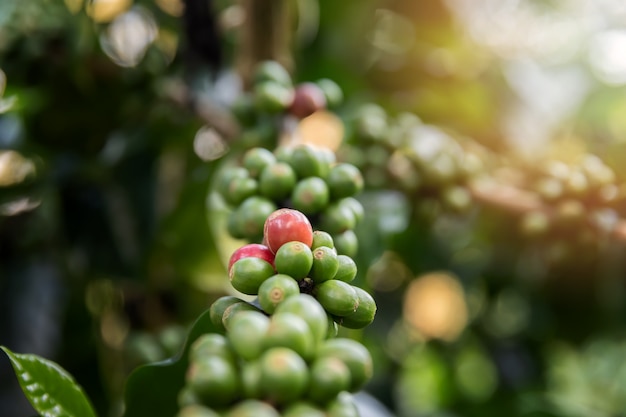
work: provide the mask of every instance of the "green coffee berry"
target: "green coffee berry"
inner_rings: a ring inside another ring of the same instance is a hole
[[[189,358],[190,362],[198,361],[211,356],[218,356],[235,364],[235,357],[234,352],[229,342],[225,336],[215,333],[208,333],[202,335],[196,339],[190,347],[189,352]]]
[[[223,332],[225,329],[222,321],[224,314],[225,310],[232,305],[242,303],[247,304],[246,302],[234,296],[223,296],[214,301],[210,307],[209,316],[212,323],[219,331]]]
[[[303,243],[298,241],[292,241],[284,244],[279,248],[275,255],[274,263],[275,263],[276,272],[280,274],[286,274],[297,280],[299,280],[307,276],[313,264],[313,255],[311,249]]]
[[[260,258],[252,257],[248,257],[239,259],[233,264],[229,273],[229,278],[232,286],[237,290],[245,294],[253,295],[257,294],[261,284],[275,273],[274,268],[270,263]]]
[[[343,254],[352,257],[356,256],[358,249],[358,238],[353,230],[347,230],[344,232],[339,234],[335,234],[333,237],[335,248],[338,254]]]
[[[221,417],[216,411],[201,405],[195,404],[193,405],[189,405],[184,407],[177,413],[176,417]]]
[[[226,308],[222,317],[222,323],[226,332],[231,328],[232,319],[242,312],[250,311],[259,313],[262,311],[252,304],[245,302],[234,304]]]
[[[199,404],[202,402],[195,393],[189,386],[185,385],[179,392],[177,396],[177,403],[180,408],[184,408],[188,406],[193,405]]]
[[[281,274],[277,274],[270,277],[261,284],[258,290],[258,300],[261,307],[266,313],[271,314],[275,311],[276,307],[287,298],[297,295],[300,293],[298,282],[288,275]]]
[[[235,178],[231,180],[229,185],[227,194],[223,195],[227,203],[233,206],[236,206],[240,204],[247,198],[256,194],[258,189],[258,184],[256,180],[252,178]]]
[[[313,251],[312,266],[309,273],[309,277],[316,283],[320,283],[334,278],[338,270],[339,266],[336,252],[332,249],[325,246],[321,246]]]
[[[288,87],[273,81],[264,81],[254,86],[254,103],[255,107],[258,111],[270,113],[279,113],[285,111],[289,106],[293,100],[294,92],[292,87]]]
[[[292,79],[289,73],[279,62],[271,60],[266,60],[258,63],[254,70],[253,77],[253,82],[256,84],[268,81],[273,81],[286,86],[292,86]]]
[[[326,417],[326,413],[320,408],[311,403],[304,401],[299,401],[289,405],[284,409],[282,413],[282,417]]]
[[[338,267],[337,271],[333,279],[340,280],[340,281],[349,282],[353,281],[357,274],[357,266],[354,260],[350,257],[346,255],[337,255],[337,259]]]
[[[234,316],[230,321],[230,325],[228,328],[227,337],[234,351],[242,358],[246,360],[252,360],[258,358],[263,351],[263,341],[270,324],[270,319],[261,312],[253,311],[243,311]]]
[[[254,360],[252,361],[243,361],[241,365],[241,386],[243,397],[250,399],[261,399],[261,388],[260,383],[261,369],[259,360]]]
[[[307,397],[319,404],[325,404],[336,397],[341,392],[350,388],[351,378],[350,370],[347,366],[341,359],[331,356],[318,358],[311,364],[310,371],[310,382]]]
[[[225,417],[280,417],[280,413],[271,405],[263,401],[252,399],[246,399],[233,406],[225,415]]]
[[[358,309],[358,296],[353,286],[342,281],[332,279],[318,284],[314,288],[314,295],[327,312],[333,315],[340,316],[345,316],[352,313]]]
[[[292,167],[287,162],[275,162],[277,163],[265,167],[261,173],[259,179],[259,192],[264,196],[275,201],[281,200],[290,196],[296,184],[296,174]]]
[[[326,207],[328,204],[330,196],[328,187],[325,181],[318,177],[308,177],[298,181],[291,195],[292,207],[306,214],[313,214],[317,213]]]
[[[330,169],[330,164],[325,155],[316,148],[310,145],[300,145],[293,148],[290,157],[289,162],[299,178],[314,177],[319,177],[323,179],[326,177]]]
[[[321,214],[321,229],[325,230],[332,235],[340,234],[348,230],[352,230],[356,225],[356,218],[355,214],[351,208],[345,205],[337,203],[333,203],[327,207]],[[337,245],[336,241],[334,245]]]
[[[339,331],[338,325],[335,320],[333,316],[329,314],[327,314],[327,328],[326,339],[328,339],[335,338],[338,334],[338,329]]]
[[[265,148],[255,147],[247,150],[243,156],[242,163],[243,167],[247,169],[251,177],[255,178],[259,177],[260,173],[267,167],[275,163],[276,159],[273,153]]]
[[[364,184],[363,178],[358,168],[353,165],[346,163],[340,163],[333,166],[330,170],[326,179],[331,197],[334,199],[338,199],[355,195],[362,191]]]
[[[294,147],[295,146],[283,145],[276,148],[275,148],[273,152],[278,162],[283,162],[289,164],[290,164]]]
[[[290,349],[282,347],[275,347],[266,351],[261,358],[261,388],[265,397],[270,401],[277,404],[285,404],[301,398],[304,393],[309,381],[309,374],[307,364],[297,353]]]
[[[359,412],[353,399],[351,395],[346,392],[342,392],[326,406],[326,417],[359,417]]]
[[[346,197],[341,199],[336,203],[342,206],[348,207],[353,213],[357,224],[363,220],[365,211],[363,206],[360,201],[353,197]]]
[[[339,359],[344,362],[350,371],[351,381],[349,390],[353,392],[361,388],[371,377],[373,373],[373,363],[372,358],[367,348],[360,343],[351,339],[345,338],[335,338],[326,340],[322,345],[318,351],[317,358],[330,357],[334,357]]]
[[[274,315],[286,313],[293,313],[306,321],[315,340],[318,343],[325,339],[327,332],[327,314],[319,302],[312,296],[308,294],[300,294],[288,298],[275,308]]]
[[[337,319],[337,322],[344,327],[354,329],[361,329],[372,323],[375,317],[377,307],[375,301],[371,295],[359,287],[353,286],[359,298],[359,304],[357,310],[352,313]]]
[[[262,237],[264,224],[267,217],[277,209],[276,204],[265,198],[258,196],[251,196],[242,202],[240,206],[236,209],[238,218],[241,223],[241,230],[248,239],[252,240],[258,240]]]
[[[334,242],[332,237],[329,233],[319,230],[313,231],[313,242],[311,248],[313,251],[319,247],[324,246],[329,248],[334,249]]]
[[[251,94],[240,94],[233,103],[230,109],[238,121],[244,126],[249,127],[254,125],[257,120],[257,114],[254,108],[254,103],[253,98]]]
[[[195,362],[192,362],[187,370],[185,379],[187,385],[197,396],[204,404],[215,406],[223,406],[232,402],[239,394],[239,389],[240,385],[237,371],[233,363],[218,356],[207,357]]]
[[[326,99],[327,106],[330,108],[340,105],[343,100],[343,93],[341,88],[336,82],[332,80],[327,78],[323,78],[315,82],[322,91]]]
[[[270,325],[263,341],[265,348],[284,347],[291,349],[307,361],[312,358],[316,350],[317,346],[314,342],[314,337],[307,323],[299,316],[295,314],[283,312],[272,316],[270,320]]]
[[[236,239],[242,239],[246,237],[243,228],[243,223],[241,217],[241,212],[236,209],[229,213],[227,221],[227,230],[230,236]]]
[[[218,181],[216,185],[217,190],[222,196],[226,196],[228,194],[231,181],[235,179],[244,179],[249,177],[249,173],[245,168],[238,166],[231,166],[233,167],[228,167],[223,170],[220,175]]]

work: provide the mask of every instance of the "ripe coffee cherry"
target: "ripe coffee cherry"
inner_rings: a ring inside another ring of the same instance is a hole
[[[298,283],[290,276],[282,274],[276,274],[268,279],[260,285],[258,292],[258,300],[261,307],[267,314],[272,314],[277,306],[287,298],[299,294],[300,290]]]
[[[275,253],[284,244],[291,241],[299,241],[310,247],[313,240],[313,234],[312,227],[307,217],[302,213],[296,210],[284,208],[275,211],[268,216],[264,224],[264,237],[270,250]]]
[[[329,190],[325,181],[318,177],[309,177],[301,180],[296,184],[291,195],[292,204],[294,208],[301,211],[306,214],[314,214],[320,211],[327,206],[330,198]]]
[[[318,351],[317,358],[330,357],[334,357],[339,359],[344,362],[350,371],[351,381],[349,390],[354,392],[360,389],[372,377],[373,371],[373,363],[372,358],[367,348],[360,343],[354,340],[346,338],[335,338],[326,340],[322,345]]]
[[[328,78],[324,78],[317,81],[316,83],[323,93],[325,97],[326,101],[327,107],[331,108],[340,105],[343,100],[343,94],[342,90],[338,84],[334,81]]]
[[[360,414],[352,397],[348,392],[342,392],[326,406],[326,417],[359,417]]]
[[[357,294],[359,299],[359,305],[356,311],[338,319],[338,323],[344,327],[354,329],[360,329],[365,327],[372,323],[375,317],[377,306],[372,296],[364,290],[358,287],[354,286],[353,287]]]
[[[312,266],[308,276],[316,283],[320,283],[334,278],[339,266],[336,252],[332,249],[325,246],[321,246],[313,251],[313,257]]]
[[[320,408],[308,402],[303,401],[299,401],[289,405],[283,410],[282,417],[326,417],[326,413]]]
[[[248,244],[241,247],[234,252],[229,259],[228,270],[230,272],[232,265],[238,260],[243,258],[252,257],[263,259],[272,265],[274,265],[274,255],[267,246],[261,244],[251,243],[253,244]]]
[[[258,358],[261,354],[263,350],[263,341],[270,324],[270,319],[262,313],[257,311],[243,311],[232,317],[228,328],[227,337],[234,351],[242,358],[246,360],[252,360]]]
[[[334,244],[332,236],[328,233],[320,230],[313,231],[313,242],[311,248],[313,250],[319,247],[323,246],[328,247],[332,249],[334,248]]]
[[[275,314],[270,318],[270,325],[263,341],[265,348],[280,347],[285,347],[291,349],[304,359],[309,360],[314,356],[317,346],[314,342],[314,337],[307,323],[299,316],[295,314],[284,312],[285,313]]]
[[[340,281],[349,282],[353,281],[357,274],[357,266],[353,259],[346,255],[337,255],[338,269],[333,279],[342,280]]]
[[[311,145],[300,145],[293,148],[290,157],[289,162],[296,172],[299,178],[314,177],[319,177],[323,179],[327,176],[330,169],[330,162],[326,154],[322,150]]]
[[[358,309],[358,296],[353,286],[342,281],[331,279],[315,286],[314,291],[314,295],[327,312],[333,315],[340,316],[345,316],[352,313]]]
[[[259,286],[267,279],[274,274],[274,267],[268,262],[263,259],[254,257],[248,257],[237,260],[232,266],[229,273],[229,278],[232,286],[237,290],[245,294],[254,295],[258,293]]]
[[[233,406],[225,415],[225,417],[280,417],[280,413],[276,409],[266,402],[253,399],[246,399]]]
[[[255,108],[259,111],[273,114],[282,112],[288,108],[294,99],[294,92],[292,88],[272,81],[267,81],[254,85],[254,100]]]
[[[260,175],[259,182],[259,190],[262,195],[275,201],[281,200],[290,196],[296,184],[296,180],[297,180],[295,172],[289,164],[284,162],[278,162],[264,168]]]
[[[350,389],[351,377],[350,370],[344,362],[336,357],[329,356],[318,358],[311,364],[310,371],[311,377],[308,392],[308,397],[312,400],[319,404],[325,404],[336,397],[341,392]]]
[[[269,401],[278,404],[285,404],[296,400],[302,397],[309,381],[309,374],[306,362],[296,353],[290,349],[282,347],[275,347],[266,351],[261,358],[261,377],[260,379],[262,392]]]
[[[289,73],[279,62],[271,60],[267,60],[257,64],[254,70],[253,81],[256,84],[266,81],[273,81],[286,86],[292,86],[292,79]]]
[[[182,408],[175,417],[220,417],[220,415],[215,411],[211,409],[198,404],[192,404],[194,405],[189,405]]]
[[[274,311],[274,315],[286,313],[292,313],[302,318],[307,323],[314,338],[316,345],[326,338],[327,330],[327,314],[322,306],[315,298],[308,294],[300,294],[288,298],[278,305]]]
[[[226,309],[231,306],[235,304],[249,304],[244,301],[234,296],[223,296],[214,301],[210,307],[210,319],[213,325],[221,332],[226,331],[223,323],[223,317]]]
[[[347,230],[344,232],[333,236],[334,244],[338,254],[343,254],[352,257],[356,256],[358,249],[358,238],[353,230]]]
[[[207,357],[214,356],[218,356],[232,363],[235,363],[235,354],[228,340],[222,335],[215,333],[202,334],[190,347],[189,354],[189,360],[192,362],[199,361]]]
[[[296,241],[284,243],[277,251],[275,257],[275,261],[276,271],[281,274],[286,274],[296,280],[299,280],[307,276],[313,264],[313,255],[310,248],[302,242]]]
[[[360,171],[354,165],[346,163],[339,163],[332,167],[326,179],[330,192],[331,197],[334,199],[338,199],[355,195],[363,189],[364,181]]]
[[[253,178],[257,178],[263,170],[264,168],[273,164],[276,162],[276,158],[272,152],[264,148],[259,147],[255,147],[250,149],[246,151],[243,157],[242,163],[243,167],[247,169],[249,173]]]
[[[326,108],[326,98],[323,91],[321,89],[317,84],[309,82],[298,84],[295,88],[293,100],[289,108],[289,113],[299,118],[304,118],[319,110]]]
[[[218,406],[223,406],[232,402],[238,395],[240,386],[237,371],[233,363],[217,356],[203,358],[203,360],[192,362],[189,367],[186,374],[186,384],[197,396],[203,403]]]

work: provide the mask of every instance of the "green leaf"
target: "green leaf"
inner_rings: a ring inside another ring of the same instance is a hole
[[[177,356],[167,360],[138,367],[129,377],[126,383],[125,396],[125,410],[124,417],[141,417],[145,416],[158,417],[170,417],[178,413],[178,393],[183,388],[185,381],[185,375],[188,365],[188,351],[191,344],[201,335],[207,333],[219,333],[210,319],[209,310],[206,310],[196,321],[190,330],[185,343],[181,351]]]
[[[75,382],[74,378],[56,363],[32,354],[17,354],[12,352],[4,346],[0,347],[9,357],[21,387],[26,396],[36,411],[44,417],[95,417],[96,415],[89,400],[80,386]]]

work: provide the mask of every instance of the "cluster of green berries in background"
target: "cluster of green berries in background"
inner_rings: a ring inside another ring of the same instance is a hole
[[[179,417],[219,416],[242,417],[286,416],[291,417],[357,417],[358,413],[351,394],[362,388],[372,376],[373,366],[371,355],[365,346],[354,340],[337,336],[338,324],[351,328],[363,328],[373,321],[377,305],[367,292],[348,283],[356,276],[356,265],[350,257],[336,254],[330,234],[320,231],[314,232],[307,217],[297,210],[283,208],[272,213],[265,221],[263,244],[254,243],[245,245],[233,253],[229,262],[229,278],[233,287],[243,293],[258,296],[252,303],[233,296],[222,296],[210,306],[210,319],[220,332],[201,335],[189,348],[189,362],[184,387],[179,394]]]
[[[251,148],[244,153],[239,165],[227,167],[220,177],[217,189],[227,204],[232,208],[228,220],[228,232],[234,237],[259,243],[262,238],[265,219],[278,208],[290,208],[300,211],[310,218],[316,229],[324,230],[332,236],[337,252],[351,256],[355,256],[357,249],[357,240],[354,229],[363,216],[364,210],[362,205],[354,196],[363,189],[364,183],[361,173],[354,165],[347,163],[337,163],[333,152],[329,149],[307,144],[281,145],[272,152],[262,147]]]
[[[250,127],[258,124],[260,118],[277,115],[289,115],[299,119],[306,117],[319,110],[336,107],[343,101],[343,93],[340,87],[333,81],[326,78],[313,82],[305,82],[294,84],[291,76],[281,64],[275,61],[265,61],[258,64],[255,69],[251,91],[241,95],[232,107],[232,111],[242,126]]]

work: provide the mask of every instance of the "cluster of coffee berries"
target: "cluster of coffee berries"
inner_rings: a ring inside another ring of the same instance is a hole
[[[356,276],[356,266],[350,257],[336,254],[331,236],[321,231],[314,232],[307,217],[299,211],[284,208],[272,213],[264,223],[264,244],[247,244],[233,253],[229,263],[229,276],[233,287],[246,294],[258,296],[252,303],[233,296],[223,296],[210,306],[210,318],[219,333],[203,334],[191,345],[184,387],[179,394],[179,417],[212,416],[245,417],[284,416],[357,417],[358,413],[351,394],[362,388],[372,375],[372,358],[366,347],[354,340],[337,336],[337,324],[352,328],[362,328],[373,321],[377,305],[367,292],[348,283]]]
[[[218,186],[218,190],[228,205],[233,208],[228,220],[228,230],[232,237],[246,239],[256,243],[261,241],[265,219],[277,208],[290,208],[300,211],[309,217],[315,227],[324,230],[332,235],[338,252],[352,256],[356,255],[357,243],[354,228],[363,216],[364,209],[360,202],[353,197],[362,190],[364,182],[359,169],[348,163],[337,163],[333,152],[326,148],[305,144],[279,146],[272,152],[264,148],[258,147],[251,148],[244,153],[239,165],[226,168],[221,176]]]
[[[332,80],[324,78],[314,82],[305,82],[294,84],[291,75],[281,64],[275,61],[263,61],[258,64],[253,75],[253,84],[250,92],[240,96],[232,108],[234,114],[243,126],[251,126],[258,122],[258,118],[269,115],[290,115],[300,119],[308,116],[319,110],[335,107],[343,101],[343,93],[340,87]]]
[[[471,206],[472,198],[466,184],[482,170],[483,160],[477,153],[480,149],[475,143],[453,137],[440,128],[422,123],[420,119],[413,114],[405,112],[393,117],[378,105],[368,104],[361,107],[356,113],[351,122],[352,137],[340,152],[339,159],[350,162],[359,167],[364,173],[365,181],[369,187],[397,188],[418,201],[420,205],[434,205],[448,211],[458,212],[466,210]]]

